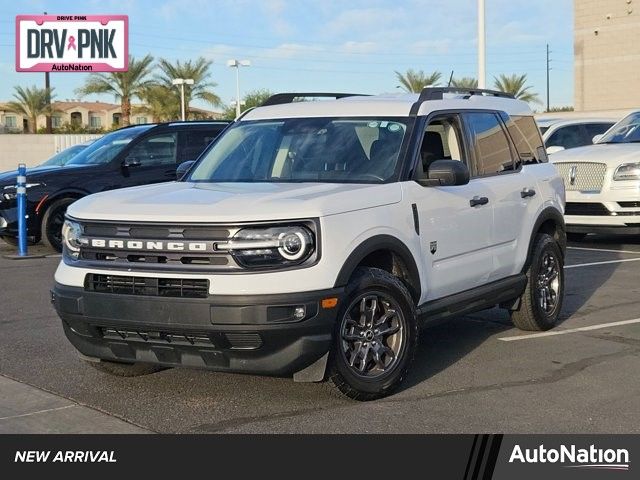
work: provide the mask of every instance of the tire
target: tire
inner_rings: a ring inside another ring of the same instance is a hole
[[[520,305],[518,310],[511,313],[511,318],[515,326],[522,330],[529,331],[542,331],[551,329],[556,325],[561,311],[564,297],[564,261],[560,247],[555,239],[547,234],[539,234],[535,237],[534,244],[526,270],[527,280],[527,286],[520,299]]]
[[[118,377],[134,377],[148,375],[163,370],[163,367],[157,365],[140,363],[135,363],[131,364],[112,362],[101,360],[95,360],[85,360],[86,363],[97,370]]]
[[[64,222],[64,216],[69,205],[75,201],[75,199],[69,198],[63,198],[53,202],[47,209],[43,215],[41,231],[42,240],[45,245],[58,252],[62,252],[62,226]]]
[[[418,340],[418,325],[414,303],[407,288],[398,278],[383,270],[375,268],[358,268],[346,288],[346,294],[339,312],[333,337],[328,366],[328,378],[330,386],[350,398],[360,401],[375,400],[389,395],[397,389],[405,377],[415,353]],[[387,327],[375,329],[377,321],[379,327]]]
[[[587,234],[585,233],[574,233],[568,232],[567,235],[567,239],[570,241],[578,242],[582,241],[586,238]]]

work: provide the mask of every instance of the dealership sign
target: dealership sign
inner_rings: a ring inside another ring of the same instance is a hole
[[[128,71],[128,15],[18,15],[16,19],[16,70],[22,72],[111,72]]]

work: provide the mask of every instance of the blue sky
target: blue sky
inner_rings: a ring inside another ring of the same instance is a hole
[[[130,23],[130,53],[137,57],[148,54],[169,59],[186,59],[204,56],[213,60],[212,78],[218,85],[216,91],[226,103],[235,97],[235,71],[225,66],[229,58],[250,59],[253,66],[241,70],[241,92],[264,87],[273,91],[347,91],[373,93],[397,91],[394,70],[404,71],[409,68],[441,71],[447,79],[452,69],[456,76],[476,76],[476,0],[262,0],[131,0],[127,1],[107,0],[64,1],[60,0],[25,0],[18,2],[0,1],[0,101],[10,99],[14,85],[43,84],[43,74],[15,72],[14,43],[14,17],[18,14],[128,14]],[[487,28],[488,84],[500,73],[526,73],[534,89],[545,102],[545,44],[550,43],[552,52],[551,104],[557,106],[573,104],[573,16],[571,0],[487,0]],[[57,100],[76,98],[74,91],[87,76],[81,73],[61,73],[50,76]],[[89,100],[114,101],[111,97],[90,96]]]

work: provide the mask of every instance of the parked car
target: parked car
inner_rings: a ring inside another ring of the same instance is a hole
[[[564,150],[593,144],[594,137],[603,134],[618,121],[617,119],[609,118],[579,118],[565,119],[545,117],[541,117],[536,120],[542,134],[543,140],[549,154]]]
[[[67,164],[71,159],[90,145],[94,141],[93,140],[78,144],[73,145],[57,153],[44,162],[39,165],[39,167],[54,166],[63,166]]]
[[[41,241],[58,251],[62,250],[61,231],[67,206],[88,194],[126,187],[171,181],[176,179],[176,166],[186,160],[194,160],[217,135],[227,126],[229,122],[177,122],[175,123],[138,125],[119,129],[100,138],[72,158],[63,166],[43,166],[27,169],[27,224],[29,240],[33,243]],[[0,237],[11,244],[17,243],[16,171],[0,174]]]
[[[573,238],[578,240],[590,233],[621,233],[640,234],[640,112],[635,112],[624,118],[608,131],[594,145],[556,153],[551,158],[555,166],[564,179],[567,192],[567,200],[565,216],[568,231]]]
[[[340,392],[357,400],[370,400],[390,394],[403,382],[416,349],[420,325],[499,305],[508,310],[515,325],[525,330],[548,330],[558,322],[564,295],[564,185],[549,162],[528,104],[501,92],[427,87],[420,95],[366,97],[356,96],[324,101],[294,101],[305,94],[279,94],[239,118],[200,158],[180,181],[91,195],[70,206],[64,228],[64,254],[56,273],[52,299],[68,339],[92,366],[115,375],[140,375],[168,366],[187,366],[256,374],[291,375],[298,381],[321,381],[327,377]]]

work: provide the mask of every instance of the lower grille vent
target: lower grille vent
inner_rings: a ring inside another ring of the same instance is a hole
[[[209,281],[205,279],[156,278],[146,277],[122,276],[95,274],[88,274],[85,280],[85,289],[93,292],[129,295],[192,298],[207,298],[209,289]]]

